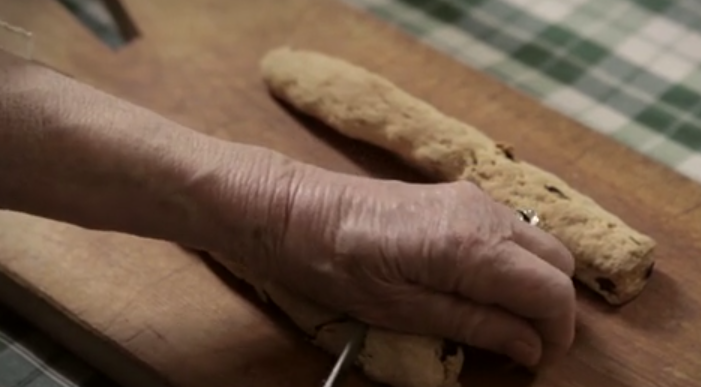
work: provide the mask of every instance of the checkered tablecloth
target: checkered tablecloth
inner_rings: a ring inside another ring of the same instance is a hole
[[[343,0],[348,3],[376,14],[467,65],[495,76],[511,86],[529,94],[556,110],[653,158],[696,180],[701,182],[701,1],[697,0]]]
[[[82,361],[68,352],[62,347],[4,306],[0,305],[0,387],[117,387],[117,385]]]
[[[673,168],[680,173],[701,182],[701,0],[340,0],[380,17],[471,67],[487,72],[513,87],[529,94],[551,107],[620,142]],[[6,310],[0,309],[0,387],[30,387],[108,385],[104,378]]]

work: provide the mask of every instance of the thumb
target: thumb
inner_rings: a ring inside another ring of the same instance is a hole
[[[497,307],[483,305],[449,295],[417,288],[411,295],[393,303],[382,317],[382,322],[400,329],[449,339],[478,348],[505,355],[517,362],[530,367],[535,366],[539,363],[543,351],[541,338],[533,326],[527,321]]]

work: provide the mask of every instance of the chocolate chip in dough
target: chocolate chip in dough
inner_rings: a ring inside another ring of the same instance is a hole
[[[645,272],[644,277],[645,280],[649,279],[651,276],[654,270],[655,263],[653,262],[648,268]]]
[[[569,197],[564,194],[561,190],[553,186],[547,185],[546,184],[545,188],[547,191],[555,194],[561,198],[564,199],[569,199]]]
[[[497,143],[496,145],[503,154],[505,156],[509,159],[513,161],[515,161],[514,151],[514,147],[510,145],[501,143]]]

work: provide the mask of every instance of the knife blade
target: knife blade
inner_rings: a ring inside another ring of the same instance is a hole
[[[331,372],[324,382],[323,387],[337,387],[349,369],[351,368],[355,361],[363,346],[368,329],[367,325],[362,323],[358,323],[353,332],[350,338],[344,347]]]

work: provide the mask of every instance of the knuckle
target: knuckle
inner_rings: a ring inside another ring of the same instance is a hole
[[[555,258],[559,264],[559,269],[569,277],[573,275],[575,268],[575,263],[573,255],[570,251],[561,241],[551,234],[544,232],[547,242],[545,246],[547,250],[546,253],[550,256]]]
[[[552,252],[565,257],[572,258],[571,254],[568,248],[564,244],[561,240],[551,233],[538,229],[542,234],[547,239],[549,248]]]
[[[575,261],[573,256],[569,250],[563,246],[561,248],[563,260],[565,266],[563,269],[564,273],[569,277],[571,277],[574,275],[576,264],[575,266]]]
[[[530,286],[522,290],[524,305],[528,303],[529,313],[533,318],[552,318],[571,311],[575,308],[576,297],[575,290],[572,280],[563,273],[558,270],[548,270],[546,275],[545,272],[530,278]]]
[[[551,281],[548,291],[548,297],[550,306],[553,308],[553,311],[560,312],[564,310],[568,310],[574,307],[576,299],[576,294],[573,282],[570,278],[560,272],[559,275],[554,276]]]

